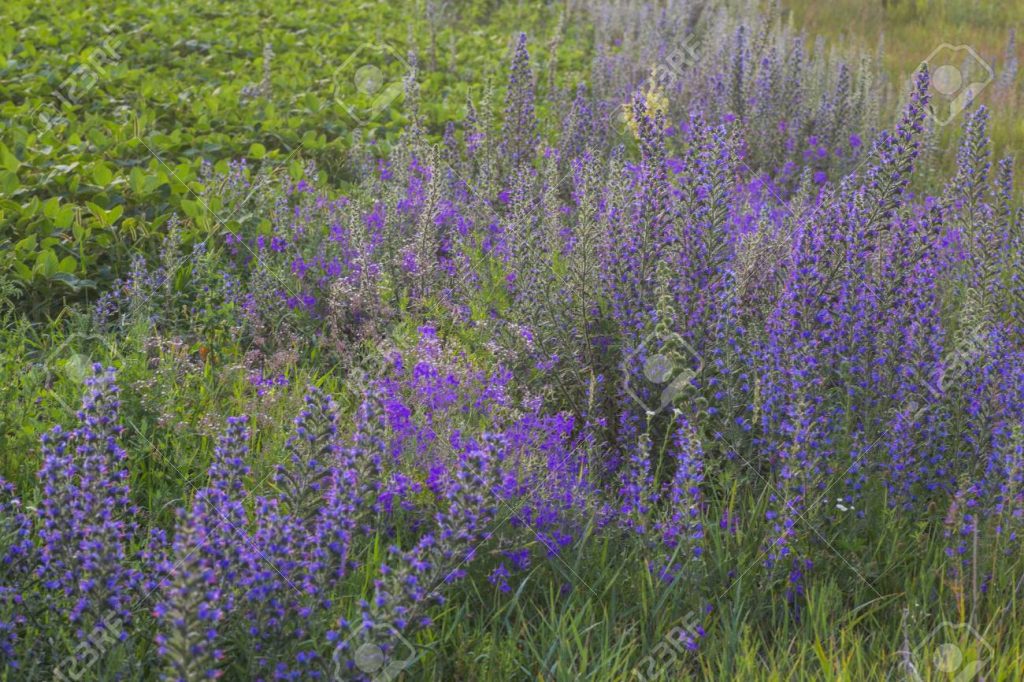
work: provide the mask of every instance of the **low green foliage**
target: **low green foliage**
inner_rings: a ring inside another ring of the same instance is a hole
[[[10,0],[0,22],[0,473],[32,506],[40,463],[40,436],[55,423],[68,424],[81,401],[82,381],[93,361],[118,368],[131,491],[148,527],[167,530],[205,476],[226,417],[248,413],[254,424],[251,497],[268,492],[308,384],[335,396],[347,426],[361,400],[332,338],[308,333],[315,320],[283,304],[265,314],[278,338],[255,340],[237,303],[217,297],[230,250],[218,239],[193,256],[191,248],[222,231],[269,235],[269,198],[251,214],[212,191],[236,159],[247,158],[246,180],[262,174],[280,185],[315,179],[335,199],[364,181],[368,148],[385,157],[411,120],[401,105],[367,122],[356,122],[335,94],[353,102],[346,58],[367,46],[367,25],[398,55],[387,78],[400,79],[410,49],[418,55],[420,110],[429,140],[440,140],[447,121],[464,119],[467,98],[480,102],[488,76],[503,84],[510,37],[522,29],[555,51],[536,50],[538,88],[573,85],[590,72],[589,32],[557,21],[567,3],[464,1],[457,21],[448,21],[440,2],[188,1],[151,3],[123,0],[103,10],[83,0],[44,3]],[[984,681],[1020,680],[1024,667],[1023,556],[1007,556],[992,576],[983,568],[1006,548],[993,532],[974,538],[973,573],[952,579],[942,530],[891,510],[881,486],[866,490],[860,511],[838,506],[812,531],[816,560],[797,608],[785,600],[785,576],[763,572],[770,499],[741,492],[739,465],[712,456],[714,485],[702,517],[724,529],[705,536],[703,581],[658,582],[648,568],[648,544],[633,533],[589,526],[561,553],[524,570],[506,594],[475,566],[432,616],[436,625],[416,634],[418,661],[400,679],[445,680],[859,680],[915,679],[905,666],[949,623],[966,624],[969,632],[940,634],[969,657],[984,661]],[[432,295],[415,301],[385,277],[379,294],[395,312],[378,338],[354,340],[347,356],[371,355],[379,342],[404,351],[416,345],[419,325],[430,322],[450,352],[481,368],[501,363],[488,323],[512,307],[504,262],[481,249],[470,256],[482,280],[459,317]],[[903,41],[931,21],[942,39],[957,22],[969,22],[974,36],[994,36],[1022,16],[1010,7],[973,14],[950,0],[935,14],[908,0],[887,11],[793,2],[795,20],[819,35],[842,23],[872,38],[887,25],[888,66],[897,78],[918,53]],[[112,329],[91,313],[98,296],[131,271],[134,257],[160,255],[194,259]],[[347,607],[371,592],[393,537],[373,536],[342,596]],[[993,115],[995,148],[1019,146],[1024,135],[1016,100]],[[256,391],[247,355],[263,343],[266,366],[281,352],[280,384]],[[696,650],[664,645],[694,622],[705,631]],[[156,660],[152,640],[131,639],[133,661]],[[251,678],[242,655],[225,663],[224,680]],[[0,682],[45,675],[28,660],[25,669],[0,671]],[[540,124],[556,129],[563,114],[538,100]],[[53,629],[43,613],[27,637]],[[544,370],[516,367],[526,384]],[[55,104],[54,93],[75,89],[73,101]],[[132,679],[155,679],[156,670],[131,670]],[[116,650],[104,664],[122,673]],[[572,274],[555,256],[556,275]]]
[[[409,118],[400,104],[368,120],[353,120],[345,104],[365,104],[355,93],[352,61],[362,50],[385,49],[393,54],[386,77],[400,83],[411,52],[418,54],[421,113],[438,139],[446,122],[463,116],[467,95],[478,99],[486,74],[497,74],[514,32],[536,29],[540,38],[555,29],[558,6],[477,1],[459,8],[459,22],[447,4],[418,1],[343,3],[299,2],[120,2],[103,10],[83,0],[53,3],[12,0],[0,18],[0,244],[7,253],[0,270],[23,291],[17,305],[37,316],[56,313],[62,302],[92,297],[124,272],[134,250],[151,251],[164,235],[168,219],[175,211],[191,219],[186,241],[207,236],[224,219],[229,230],[233,221],[198,201],[203,159],[223,170],[225,161],[247,156],[257,168],[264,160],[287,162],[296,176],[309,159],[336,185],[354,181],[362,171],[352,165],[352,150],[373,139],[384,153]],[[584,71],[586,43],[570,39],[559,48],[558,83],[574,84]]]

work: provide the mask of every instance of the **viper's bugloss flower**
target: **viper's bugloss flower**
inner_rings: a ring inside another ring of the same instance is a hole
[[[127,455],[120,442],[123,429],[119,421],[119,401],[114,369],[95,364],[87,381],[81,410],[77,414],[78,426],[69,433],[58,426],[42,437],[43,461],[39,474],[43,489],[43,497],[38,513],[42,545],[37,573],[51,594],[54,606],[70,620],[80,637],[86,637],[95,624],[114,618],[126,626],[132,619],[133,590],[141,583],[140,573],[130,560],[129,549],[137,528],[137,510],[132,502],[128,485]]]

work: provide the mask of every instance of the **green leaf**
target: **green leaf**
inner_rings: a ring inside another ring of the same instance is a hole
[[[72,274],[65,272],[57,272],[50,279],[63,283],[76,291],[83,288],[94,288],[96,283],[92,280],[79,278]]]
[[[0,141],[0,164],[8,171],[12,173],[18,170],[20,163],[15,155]]]
[[[54,219],[58,212],[60,207],[60,201],[58,197],[51,197],[51,198],[43,202],[43,212],[46,217],[50,219]]]
[[[86,207],[95,218],[105,227],[109,227],[109,223],[107,220],[107,211],[93,202],[86,202]]]
[[[49,277],[58,272],[59,266],[59,262],[55,253],[50,249],[46,249],[37,255],[34,271],[42,273],[45,277]]]
[[[23,281],[30,282],[33,280],[33,272],[24,264],[16,260],[13,264],[14,270],[18,277]]]
[[[106,212],[106,216],[108,220],[108,224],[112,225],[120,218],[123,213],[124,209],[123,205],[120,204],[113,207],[113,208]]]
[[[99,186],[104,186],[109,185],[113,178],[113,174],[107,166],[101,162],[99,162],[93,166],[92,173],[93,183]]]
[[[254,159],[262,159],[266,154],[266,149],[263,144],[257,143],[253,143],[249,149],[249,156]]]
[[[53,219],[55,227],[62,230],[67,229],[72,223],[75,214],[73,205],[66,204],[62,206]]]
[[[140,168],[136,167],[131,170],[129,177],[129,182],[132,192],[139,194],[144,194],[146,191],[146,175]]]
[[[181,206],[184,213],[190,218],[197,219],[201,213],[201,209],[197,201],[186,199],[181,199]]]
[[[37,239],[35,235],[29,235],[15,244],[14,249],[16,253],[29,252],[35,250],[37,243]]]
[[[8,195],[12,195],[21,187],[18,175],[14,172],[5,170],[5,171],[0,172],[0,193]]]

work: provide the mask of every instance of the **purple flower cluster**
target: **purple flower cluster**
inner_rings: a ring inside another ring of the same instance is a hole
[[[27,621],[24,611],[26,607],[25,597],[29,587],[30,572],[36,560],[35,551],[31,533],[32,526],[30,517],[22,511],[20,501],[14,494],[13,486],[0,478],[0,664],[13,670],[18,668],[17,648]]]
[[[459,583],[486,576],[496,593],[513,591],[517,576],[593,537],[640,548],[646,569],[670,586],[708,587],[710,550],[731,547],[742,529],[762,550],[754,564],[797,610],[822,544],[837,528],[869,523],[865,508],[944,532],[952,575],[961,577],[983,535],[1003,550],[1019,552],[1024,500],[1024,213],[1014,208],[1012,158],[993,163],[983,106],[966,113],[956,173],[942,189],[929,188],[916,169],[934,137],[927,126],[929,74],[915,73],[895,127],[877,132],[876,71],[838,66],[772,20],[752,26],[723,12],[711,18],[702,61],[675,60],[673,46],[695,28],[665,16],[624,31],[595,16],[599,30],[622,37],[598,50],[592,83],[540,99],[525,34],[515,41],[503,107],[490,92],[432,146],[418,118],[386,157],[375,146],[364,150],[365,184],[349,197],[333,197],[314,176],[282,184],[237,162],[218,186],[218,201],[256,216],[219,244],[169,289],[158,282],[167,265],[134,268],[131,282],[167,296],[186,314],[149,319],[156,328],[198,338],[223,313],[251,350],[245,366],[260,399],[269,388],[284,396],[297,375],[338,390],[310,387],[285,439],[256,419],[233,417],[214,448],[205,481],[186,495],[171,528],[155,529],[149,550],[137,554],[139,512],[131,496],[113,371],[95,367],[76,428],[44,434],[39,511],[27,516],[7,486],[0,490],[0,652],[9,661],[20,649],[31,576],[41,580],[40,596],[82,637],[111,616],[130,623],[134,587],[152,589],[159,666],[170,680],[214,678],[228,671],[252,679],[368,678],[364,653],[379,651],[385,663],[429,627]],[[539,124],[545,107],[565,114],[550,130]],[[626,113],[621,128],[601,118],[609,110]],[[756,511],[723,506],[736,499],[755,500]]]
[[[71,432],[57,426],[43,437],[43,463],[39,473],[43,496],[38,512],[40,547],[37,573],[50,593],[53,606],[70,620],[78,637],[85,637],[96,624],[117,619],[126,624],[132,620],[133,592],[140,582],[140,573],[129,560],[131,542],[137,530],[137,509],[131,500],[128,482],[127,456],[119,441],[123,428],[119,422],[118,388],[114,381],[114,371],[97,364],[86,382],[86,393],[78,416],[79,425]]]

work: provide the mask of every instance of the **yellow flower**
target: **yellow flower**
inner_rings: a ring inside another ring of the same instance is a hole
[[[651,74],[647,81],[647,85],[644,94],[644,98],[647,116],[656,121],[659,116],[667,118],[669,105],[668,99],[656,78],[657,68],[652,68]],[[634,137],[638,137],[638,127],[633,115],[631,104],[627,103],[622,105],[622,115],[626,126]]]

